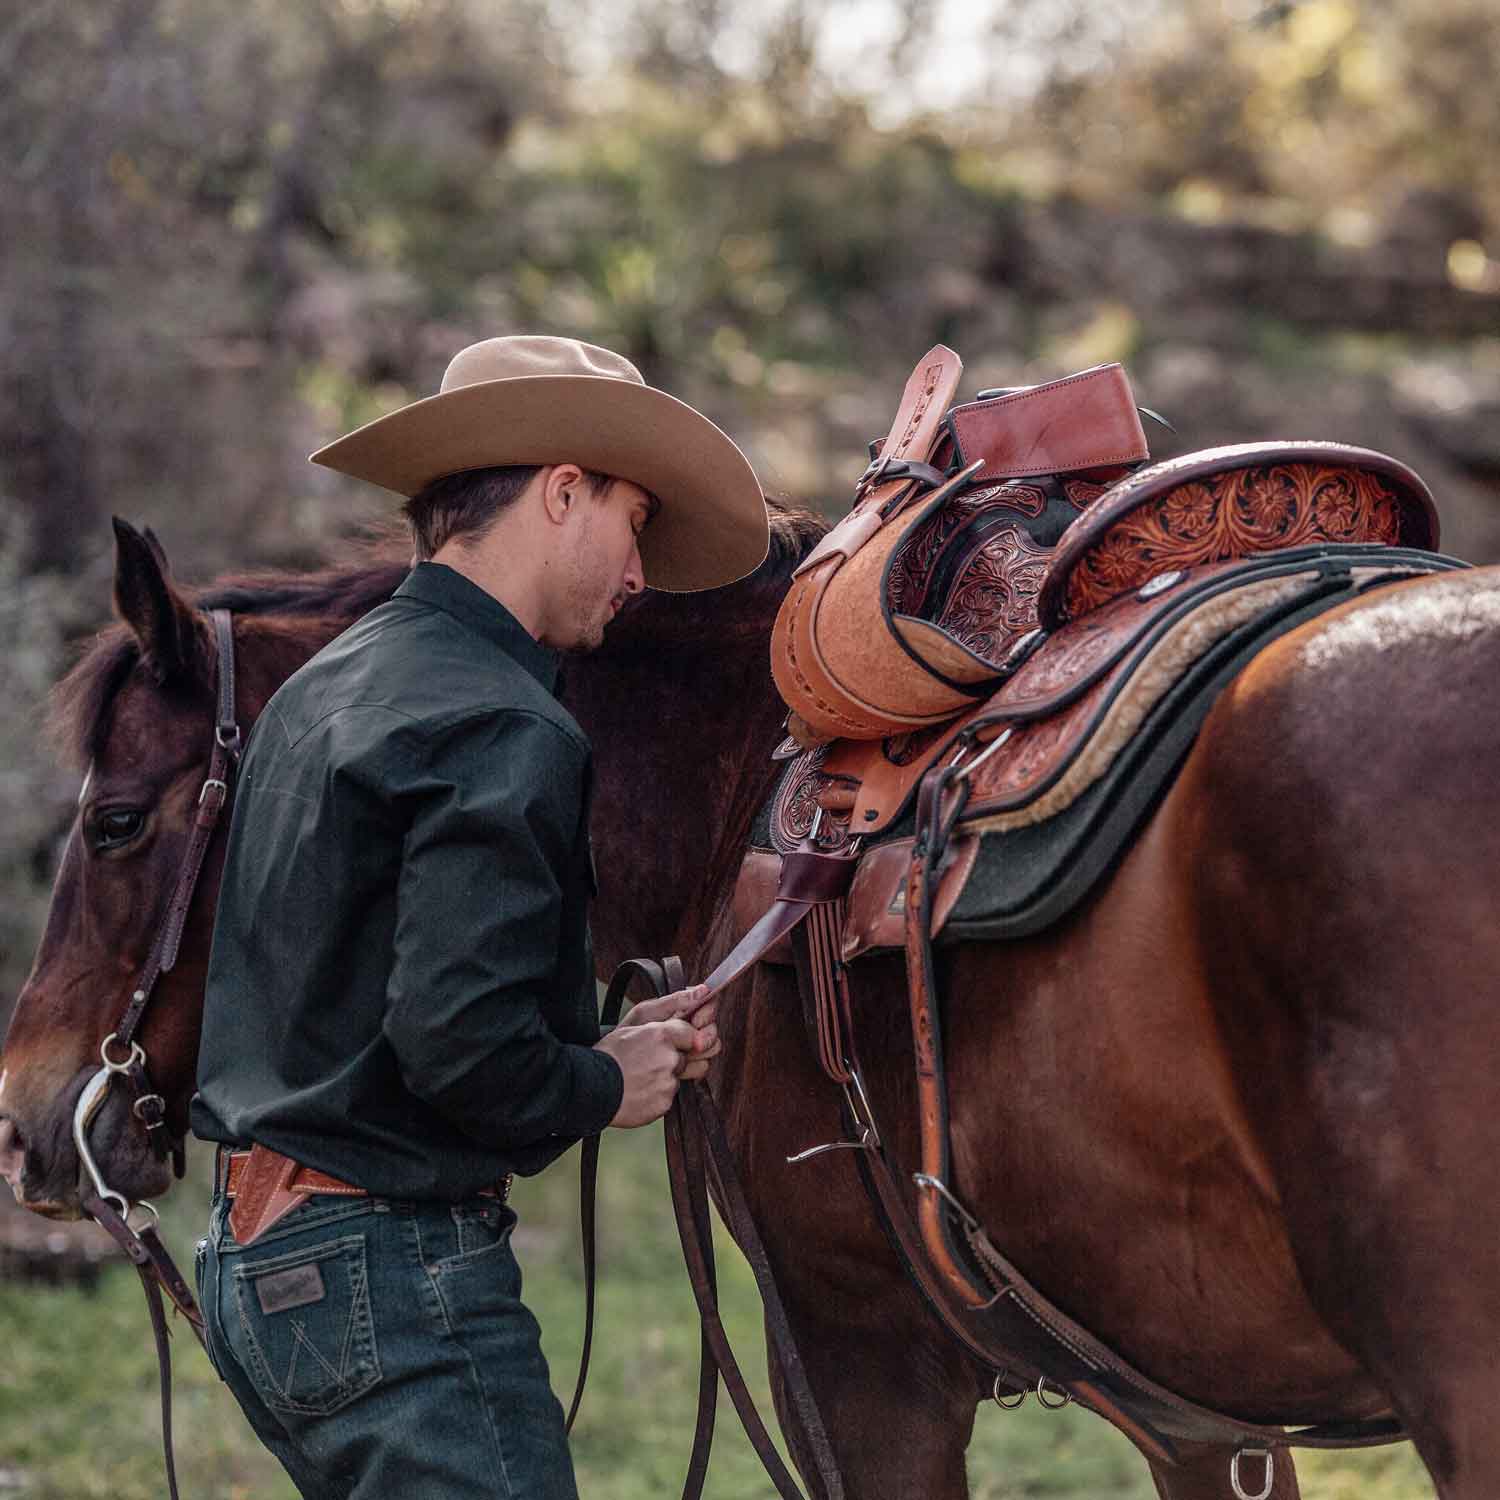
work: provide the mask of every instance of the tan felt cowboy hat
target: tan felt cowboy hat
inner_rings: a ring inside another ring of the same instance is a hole
[[[438,394],[407,405],[352,432],[311,455],[312,461],[410,497],[440,477],[478,467],[571,463],[640,485],[660,499],[661,509],[643,532],[640,547],[647,584],[658,589],[689,591],[724,585],[753,571],[768,552],[768,519],[762,489],[748,461],[731,439],[707,418],[676,398],[645,384],[639,371],[620,355],[580,341],[552,336],[507,336],[476,343],[458,352],[445,372]]]

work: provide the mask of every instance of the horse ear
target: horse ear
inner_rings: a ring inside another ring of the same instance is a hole
[[[171,579],[171,567],[162,544],[152,529],[148,525],[141,534],[156,560],[163,578]]]
[[[189,671],[193,660],[194,610],[174,589],[161,544],[149,530],[143,534],[116,516],[112,519],[116,542],[114,597],[117,612],[137,636],[144,658],[161,684],[184,675]]]

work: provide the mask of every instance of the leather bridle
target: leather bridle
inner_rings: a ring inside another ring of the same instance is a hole
[[[152,1322],[160,1377],[164,1453],[170,1496],[178,1500],[171,1430],[171,1369],[163,1293],[184,1316],[201,1344],[204,1340],[203,1318],[190,1288],[158,1235],[156,1209],[149,1203],[134,1203],[106,1182],[89,1146],[88,1130],[117,1078],[132,1097],[131,1112],[143,1129],[157,1161],[172,1159],[175,1175],[182,1177],[185,1163],[184,1142],[172,1137],[166,1122],[166,1101],[151,1082],[146,1051],[136,1037],[160,977],[173,969],[207,852],[229,798],[230,782],[241,750],[241,733],[235,714],[235,664],[231,615],[226,609],[211,609],[217,664],[217,712],[208,772],[199,792],[190,836],[169,902],[122,1016],[100,1047],[101,1066],[84,1087],[74,1108],[73,1137],[87,1185],[80,1204],[84,1212],[101,1224],[135,1265],[144,1289]],[[149,1214],[149,1222],[137,1229],[129,1220],[138,1209]]]
[[[241,733],[235,714],[235,664],[231,616],[227,609],[209,611],[215,635],[217,663],[217,711],[209,769],[198,796],[191,834],[171,897],[145,963],[137,977],[124,1013],[99,1048],[105,1071],[120,1078],[133,1095],[131,1112],[144,1129],[156,1160],[172,1159],[177,1177],[183,1175],[184,1143],[171,1137],[166,1121],[165,1099],[151,1084],[145,1051],[136,1037],[159,978],[173,969],[207,850],[228,800],[230,780],[241,750]],[[124,1057],[111,1057],[112,1048],[124,1052]]]

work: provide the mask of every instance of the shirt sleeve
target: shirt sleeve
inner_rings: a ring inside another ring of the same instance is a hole
[[[587,753],[558,727],[533,714],[512,710],[467,721],[428,745],[405,790],[411,815],[399,878],[394,948],[383,1026],[407,1087],[479,1142],[500,1152],[560,1136],[576,1139],[602,1130],[619,1109],[624,1076],[608,1054],[558,1040],[542,1015],[558,970],[564,887],[580,836]]]

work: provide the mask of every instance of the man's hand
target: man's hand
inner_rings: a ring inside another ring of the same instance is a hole
[[[710,1000],[705,986],[695,987],[634,1006],[620,1025],[596,1045],[613,1057],[624,1075],[624,1091],[620,1107],[610,1124],[623,1128],[638,1127],[660,1118],[670,1108],[681,1080],[702,1078],[721,1046],[715,1022],[716,1002]]]

